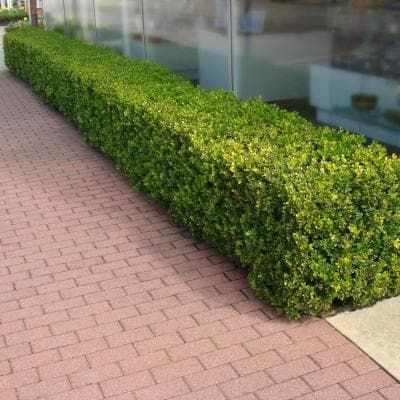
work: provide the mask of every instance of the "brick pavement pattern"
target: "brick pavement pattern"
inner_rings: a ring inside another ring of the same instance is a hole
[[[158,208],[143,194],[135,192],[116,171],[110,161],[85,144],[80,134],[57,113],[42,103],[25,84],[6,72],[0,74],[0,400],[165,400],[215,400],[230,399],[253,400],[400,400],[400,386],[363,353],[322,319],[310,318],[294,322],[276,316],[270,306],[255,299],[242,271],[204,244],[193,241],[184,229],[170,222],[166,213]]]

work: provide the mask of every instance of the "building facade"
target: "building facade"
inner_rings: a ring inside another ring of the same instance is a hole
[[[396,148],[400,148],[400,1],[388,0],[42,0],[47,27],[90,42],[97,42],[133,57],[152,60],[167,67],[186,78],[208,89],[219,88],[234,91],[240,99],[259,95],[267,102],[274,102],[290,110],[295,110],[316,123],[333,125],[374,138]]]

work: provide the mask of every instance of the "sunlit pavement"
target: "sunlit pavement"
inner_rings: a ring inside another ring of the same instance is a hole
[[[352,312],[344,312],[328,319],[329,322],[353,341],[398,379],[400,379],[400,297],[388,299],[378,303],[374,306]]]

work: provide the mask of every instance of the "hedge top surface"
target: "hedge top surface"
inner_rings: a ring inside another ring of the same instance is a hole
[[[87,73],[96,89],[105,91],[111,99],[115,96],[127,103],[138,103],[148,110],[165,114],[162,119],[171,118],[165,122],[176,126],[180,121],[182,125],[177,127],[193,134],[192,126],[196,126],[195,134],[200,137],[204,136],[221,140],[233,141],[242,145],[257,147],[261,144],[272,143],[284,150],[306,153],[303,146],[306,142],[310,146],[308,150],[314,151],[319,157],[326,158],[339,154],[344,156],[353,154],[353,146],[365,148],[360,145],[365,141],[364,137],[351,134],[343,130],[328,128],[318,128],[295,113],[284,111],[273,105],[267,105],[257,98],[246,101],[238,101],[233,94],[222,90],[206,91],[193,85],[162,67],[150,61],[140,61],[125,57],[101,46],[83,43],[53,32],[25,28],[12,31],[13,38],[23,37],[25,43],[46,55],[52,61],[64,62],[64,68],[72,73],[74,68]],[[179,119],[172,113],[168,111],[179,112]],[[290,131],[290,136],[283,134]],[[291,145],[289,150],[286,146],[281,145]],[[383,146],[379,151],[384,152]],[[142,91],[137,91],[138,86]]]
[[[328,310],[337,302],[357,307],[372,303],[380,298],[400,293],[400,163],[397,155],[388,156],[385,148],[376,143],[366,147],[364,138],[338,129],[315,126],[298,115],[264,103],[258,98],[240,102],[233,94],[221,90],[207,91],[193,85],[152,62],[132,60],[103,47],[79,42],[56,33],[23,28],[9,32],[5,38],[6,62],[15,73],[32,83],[35,90],[78,125],[88,141],[110,156],[134,184],[165,204],[179,221],[183,222],[195,233],[208,240],[225,253],[250,270],[249,279],[257,293],[291,316],[296,317],[303,313],[313,314]]]

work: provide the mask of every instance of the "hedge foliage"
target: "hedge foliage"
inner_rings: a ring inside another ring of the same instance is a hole
[[[24,18],[28,17],[28,15],[25,10],[16,8],[12,8],[8,9],[9,8],[1,9],[0,10],[0,22],[4,22],[11,21],[20,20]]]
[[[113,159],[118,170],[129,177],[131,183],[165,205],[176,219],[184,224],[197,236],[205,239],[238,263],[249,268],[249,281],[257,294],[291,317],[324,312],[339,303],[361,308],[379,299],[400,294],[400,162],[396,156],[389,156],[380,144],[364,145],[364,138],[328,127],[316,127],[298,115],[264,103],[260,100],[238,101],[233,94],[220,90],[208,92],[192,85],[154,63],[129,59],[102,47],[82,43],[56,33],[23,28],[9,32],[5,37],[6,64],[15,74],[31,84],[35,91],[78,126],[88,142]]]

